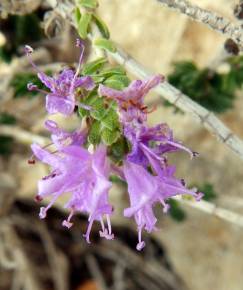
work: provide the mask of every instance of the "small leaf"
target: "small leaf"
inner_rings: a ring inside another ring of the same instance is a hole
[[[93,75],[92,77],[93,81],[97,84],[103,83],[105,79],[104,77],[97,75]]]
[[[87,37],[89,26],[91,19],[91,14],[89,13],[86,13],[82,14],[80,21],[79,19],[78,28],[78,32],[79,34],[82,39],[86,39]]]
[[[74,11],[74,16],[75,22],[78,26],[78,24],[81,18],[81,13],[79,8],[77,6]]]
[[[92,124],[92,125],[90,129],[88,137],[88,141],[92,144],[96,145],[100,143],[101,137],[101,126],[100,122],[96,121]]]
[[[82,6],[86,8],[94,9],[98,7],[98,1],[96,0],[77,0],[77,2],[76,0],[77,4]]]
[[[119,129],[120,124],[117,112],[113,109],[111,110],[107,110],[105,113],[105,114],[101,120],[102,124],[102,126],[110,130]]]
[[[93,101],[90,101],[90,105],[92,108],[91,112],[91,116],[95,119],[99,121],[101,121],[101,120],[105,114],[106,113],[106,109],[104,105],[104,102],[102,98],[98,96],[96,96],[96,97],[91,100]]]
[[[198,187],[198,190],[203,193],[204,193],[203,199],[207,201],[209,201],[214,200],[217,196],[217,194],[214,189],[213,185],[209,183],[207,183],[203,184],[204,185]]]
[[[115,44],[111,41],[104,38],[96,38],[94,41],[94,45],[102,49],[107,50],[110,52],[114,53],[116,52],[116,48]]]
[[[105,85],[118,90],[122,90],[123,89],[129,85],[130,81],[128,77],[123,75],[114,75],[106,79],[104,83]]]
[[[123,160],[124,159],[124,155],[128,152],[128,145],[124,137],[122,137],[118,139],[116,143],[112,144],[110,154],[111,159],[116,162],[119,162]]]
[[[91,75],[96,73],[97,71],[98,70],[103,67],[106,62],[107,64],[107,59],[102,57],[102,58],[97,59],[84,65],[82,73],[85,75]]]
[[[91,105],[94,103],[97,97],[97,93],[96,91],[92,91],[83,99],[82,97],[81,101],[83,105],[86,105],[92,107]],[[78,111],[81,118],[86,117],[84,116],[88,116],[90,115],[90,111],[85,109],[86,108],[79,107],[79,110]]]
[[[102,130],[101,137],[102,141],[108,146],[109,146],[116,142],[120,136],[120,132],[118,130],[112,131],[106,128],[107,129]]]
[[[124,75],[125,77],[126,73],[126,70],[121,66],[116,66],[116,67],[105,69],[104,69],[99,73],[99,77],[100,76],[107,78],[112,77],[114,75]]]
[[[94,21],[96,24],[99,30],[104,38],[109,39],[110,35],[109,30],[107,26],[104,21],[95,14],[93,14]]]

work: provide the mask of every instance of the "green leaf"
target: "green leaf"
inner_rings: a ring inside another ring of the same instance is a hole
[[[0,113],[0,124],[3,124],[12,125],[16,124],[17,120],[16,119],[13,115],[3,112],[4,113]]]
[[[87,37],[89,26],[91,19],[91,14],[86,12],[80,16],[82,17],[81,18],[78,23],[78,31],[79,35],[82,39],[86,39]]]
[[[231,70],[227,73],[219,73],[208,68],[200,69],[194,64],[190,62],[181,62],[175,64],[174,71],[170,74],[168,78],[170,83],[176,87],[191,98],[203,106],[210,110],[218,113],[222,113],[229,109],[233,107],[233,101],[236,97],[236,90],[242,86],[243,80],[243,72],[241,78],[240,71],[243,70],[243,62],[242,65],[242,69],[235,74],[234,68],[235,66],[233,61],[231,65]]]
[[[82,6],[86,8],[94,9],[98,7],[98,1],[96,0],[77,0],[76,2],[77,4]]]
[[[96,145],[100,143],[101,137],[101,126],[100,122],[96,121],[91,125],[91,126],[88,137],[88,140],[91,144]]]
[[[92,77],[93,81],[97,84],[103,83],[105,79],[104,77],[97,75],[93,75]]]
[[[101,137],[102,141],[108,146],[109,146],[116,142],[120,136],[120,132],[118,130],[114,130],[112,131],[106,128],[102,130]]]
[[[217,194],[214,189],[213,185],[209,183],[207,183],[203,184],[204,185],[198,187],[198,190],[203,193],[204,193],[203,199],[207,201],[210,201],[216,198],[217,196]]]
[[[75,22],[78,26],[78,24],[81,18],[81,13],[79,8],[77,6],[74,11],[74,16]]]
[[[116,52],[116,48],[115,44],[111,41],[104,38],[96,38],[93,43],[96,46],[100,48],[108,51],[114,53]]]
[[[110,149],[110,156],[113,161],[118,162],[122,161],[124,159],[124,155],[128,152],[128,145],[125,138],[124,137],[120,137],[114,144],[113,143]]]
[[[117,112],[113,109],[108,109],[110,110],[106,110],[105,113],[100,121],[101,121],[103,127],[104,127],[110,130],[119,129],[120,124],[119,122],[119,118]]]
[[[101,121],[101,120],[105,114],[106,113],[106,109],[104,105],[104,101],[101,97],[97,96],[95,96],[89,103],[89,104],[92,108],[91,113],[90,113],[93,118],[99,121]]]
[[[104,85],[108,86],[109,87],[114,89],[121,90],[128,86],[130,82],[129,78],[127,76],[121,75],[114,75],[108,78],[104,81]]]
[[[90,106],[92,106],[92,105],[95,101],[98,96],[97,97],[97,93],[96,91],[92,91],[83,99],[82,97],[82,104]],[[85,109],[81,107],[80,106],[78,111],[81,118],[86,117],[84,116],[88,116],[90,115],[90,111]]]
[[[175,221],[180,222],[184,221],[186,218],[186,214],[184,210],[182,209],[177,201],[172,199],[170,199],[169,198],[168,203],[170,206],[169,214]]]
[[[126,76],[126,70],[121,66],[115,66],[117,67],[107,68],[100,71],[99,76],[101,76],[107,78],[112,77],[114,75],[122,75]]]
[[[99,58],[95,60],[84,65],[82,72],[82,74],[87,75],[91,75],[96,73],[98,69],[99,70],[100,69],[105,65],[103,64],[107,63],[107,59],[102,57],[103,58]]]
[[[107,26],[103,20],[95,14],[93,14],[94,21],[98,28],[104,38],[109,39],[110,35],[109,30]]]

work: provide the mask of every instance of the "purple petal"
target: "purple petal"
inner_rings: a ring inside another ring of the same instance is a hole
[[[49,114],[52,114],[61,113],[68,116],[69,115],[73,113],[75,105],[75,102],[73,101],[68,100],[64,98],[57,96],[53,94],[50,94],[46,96],[46,108]]]

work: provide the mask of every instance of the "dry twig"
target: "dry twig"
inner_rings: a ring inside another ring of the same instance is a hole
[[[28,145],[33,143],[37,143],[43,146],[48,144],[49,140],[48,138],[38,135],[33,134],[33,133],[26,131],[16,126],[4,125],[0,125],[0,135],[13,137],[15,139],[20,143]]]
[[[241,24],[234,24],[229,20],[215,13],[199,7],[190,3],[189,1],[183,0],[156,0],[166,6],[173,9],[177,10],[183,14],[187,15],[192,19],[198,22],[205,24],[214,30],[221,33],[234,40],[239,46],[242,51],[243,49],[243,30]]]
[[[200,210],[211,215],[218,217],[223,220],[229,222],[238,226],[243,227],[243,216],[240,214],[236,213],[224,208],[219,207],[216,205],[212,203],[202,200],[199,202],[192,201],[184,199],[180,197],[175,197],[176,200],[180,200],[181,203]]]

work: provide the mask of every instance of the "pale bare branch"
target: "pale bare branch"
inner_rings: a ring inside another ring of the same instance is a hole
[[[238,226],[243,227],[243,215],[236,213],[224,208],[219,207],[212,203],[202,200],[198,202],[193,201],[184,199],[179,196],[174,198],[175,199],[180,201],[180,203],[181,203],[209,214],[217,217],[225,221],[229,222]]]
[[[41,145],[46,145],[50,142],[48,138],[38,135],[32,133],[24,130],[20,128],[15,126],[5,125],[0,125],[0,135],[13,137],[16,141],[20,142],[20,143],[28,145],[33,143],[37,143]]]
[[[188,1],[184,0],[156,0],[164,5],[168,7],[176,10],[188,16],[192,19],[196,21],[204,24],[216,31],[223,34],[232,39],[238,44],[240,49],[243,50],[243,30],[241,24],[233,23],[229,20],[219,15],[214,12],[204,9],[192,4]]]

